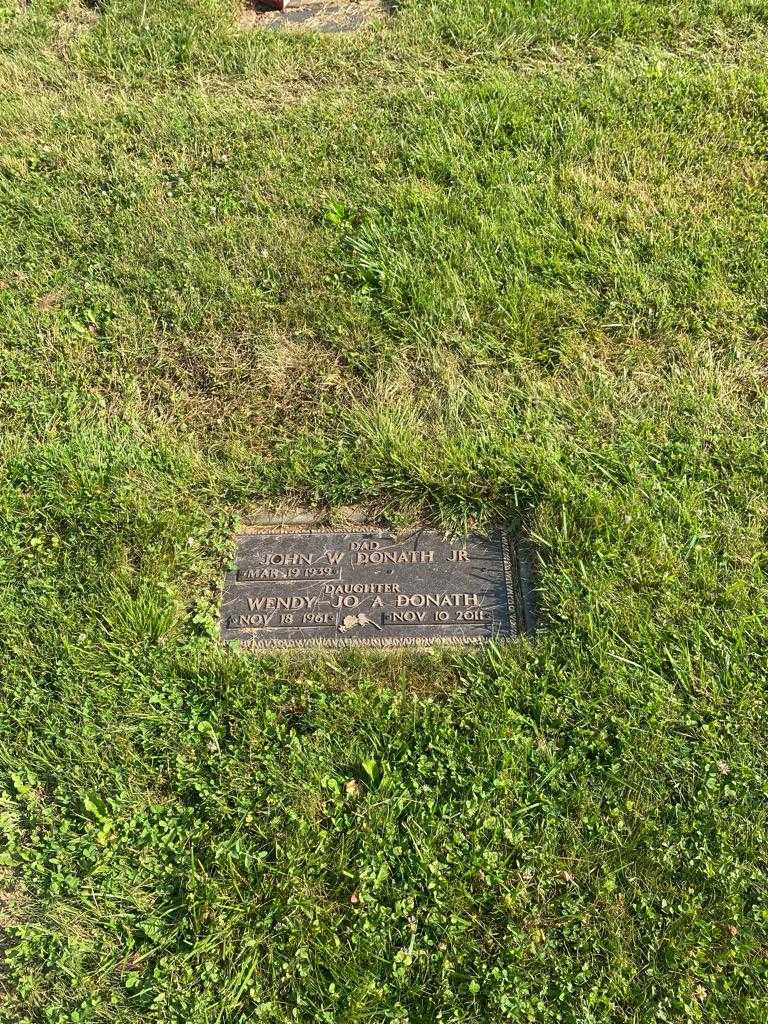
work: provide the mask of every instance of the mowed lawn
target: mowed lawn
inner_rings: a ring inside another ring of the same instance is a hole
[[[244,31],[227,0],[107,0],[90,8],[61,0],[0,1],[0,1020],[5,1024],[503,1024],[766,1024],[768,998],[768,0],[403,0],[388,22],[348,37]],[[314,507],[331,519],[350,503],[393,525],[422,520],[452,531],[506,522],[527,532],[538,552],[539,632],[503,649],[261,656],[224,650],[217,637],[217,594],[237,524],[270,499]]]

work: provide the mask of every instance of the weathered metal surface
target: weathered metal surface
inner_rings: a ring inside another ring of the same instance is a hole
[[[511,640],[530,626],[527,572],[514,539],[500,529],[485,537],[477,535],[453,540],[434,530],[420,529],[399,536],[377,529],[363,528],[346,532],[311,530],[289,532],[261,529],[237,536],[235,568],[226,575],[220,627],[223,639],[255,648],[322,645],[331,646],[402,646]]]

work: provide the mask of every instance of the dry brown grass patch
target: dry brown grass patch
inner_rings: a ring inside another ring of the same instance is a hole
[[[258,0],[254,0],[240,9],[239,24],[244,28],[282,29],[331,33],[357,31],[383,18],[392,11],[391,4],[385,0],[297,0],[289,1],[284,12],[268,11]]]

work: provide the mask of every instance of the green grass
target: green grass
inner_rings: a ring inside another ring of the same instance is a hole
[[[240,31],[226,0],[108,0],[95,11],[54,0],[0,1],[0,1019],[11,1024],[115,1021],[121,1024],[502,1024],[763,1024],[768,1014],[768,242],[768,4],[762,0],[403,1],[388,24],[347,39]],[[503,651],[258,657],[222,651],[215,634],[217,590],[238,518],[272,497],[333,511],[354,502],[396,524],[418,515],[451,529],[505,520],[529,532],[539,553],[539,634]]]

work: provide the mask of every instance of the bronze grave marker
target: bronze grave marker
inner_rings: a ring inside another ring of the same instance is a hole
[[[309,529],[289,532],[264,528],[236,536],[235,567],[226,575],[221,616],[221,633],[224,641],[238,641],[250,648],[324,646],[400,646],[508,641],[531,627],[527,564],[515,539],[503,530],[459,539],[447,538],[437,530],[420,529],[398,536],[381,529],[363,528],[340,532]]]

